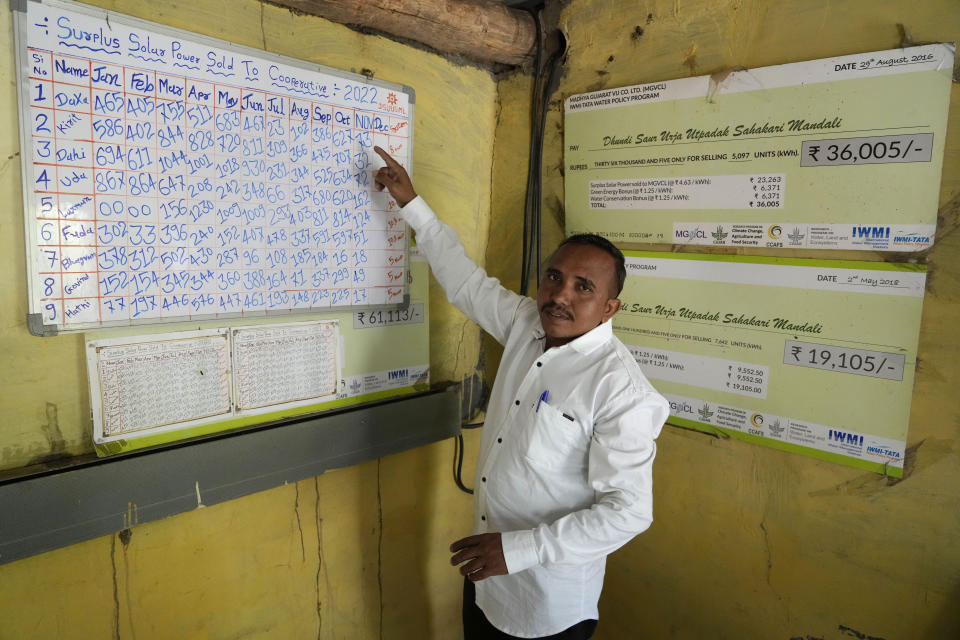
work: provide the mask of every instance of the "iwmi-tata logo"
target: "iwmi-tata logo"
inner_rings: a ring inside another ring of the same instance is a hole
[[[932,244],[932,238],[928,235],[917,233],[904,233],[899,230],[893,233],[892,244],[895,246],[928,246]]]

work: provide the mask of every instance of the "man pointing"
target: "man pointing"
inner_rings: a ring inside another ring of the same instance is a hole
[[[489,402],[476,469],[473,535],[451,544],[452,562],[465,577],[463,615],[465,639],[514,638],[589,639],[596,626],[606,557],[652,523],[652,468],[656,450],[655,440],[669,412],[668,404],[646,380],[626,347],[613,335],[610,320],[618,310],[625,273],[623,254],[601,236],[580,235],[567,238],[554,253],[539,285],[536,301],[507,290],[471,261],[453,230],[441,222],[415,191],[406,171],[380,147],[374,148],[386,164],[375,176],[378,188],[386,187],[417,234],[417,243],[451,302],[505,347]]]

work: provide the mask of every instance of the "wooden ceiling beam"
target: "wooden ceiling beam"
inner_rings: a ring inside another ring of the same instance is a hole
[[[461,55],[482,63],[497,63],[516,66],[533,59],[535,50],[536,24],[530,13],[509,7],[494,0],[268,0],[272,4],[282,6],[344,24],[366,28],[422,43],[442,53]]]

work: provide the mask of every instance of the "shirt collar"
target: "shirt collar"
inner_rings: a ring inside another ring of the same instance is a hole
[[[608,320],[563,346],[568,346],[585,356],[601,345],[607,342],[612,336],[612,321]],[[538,326],[534,329],[533,334],[536,340],[545,340],[545,333],[542,326]]]

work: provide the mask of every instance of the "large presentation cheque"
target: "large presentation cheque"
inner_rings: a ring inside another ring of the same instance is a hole
[[[627,252],[627,279],[621,298],[623,306],[613,320],[615,332],[628,347],[647,377],[671,403],[669,422],[895,476],[902,474],[926,273],[922,265],[646,252]]]
[[[934,236],[954,55],[954,45],[936,44],[625,87],[571,96],[565,103],[565,207],[568,233],[591,231],[621,243],[661,243],[788,248],[917,251],[930,247]]]

